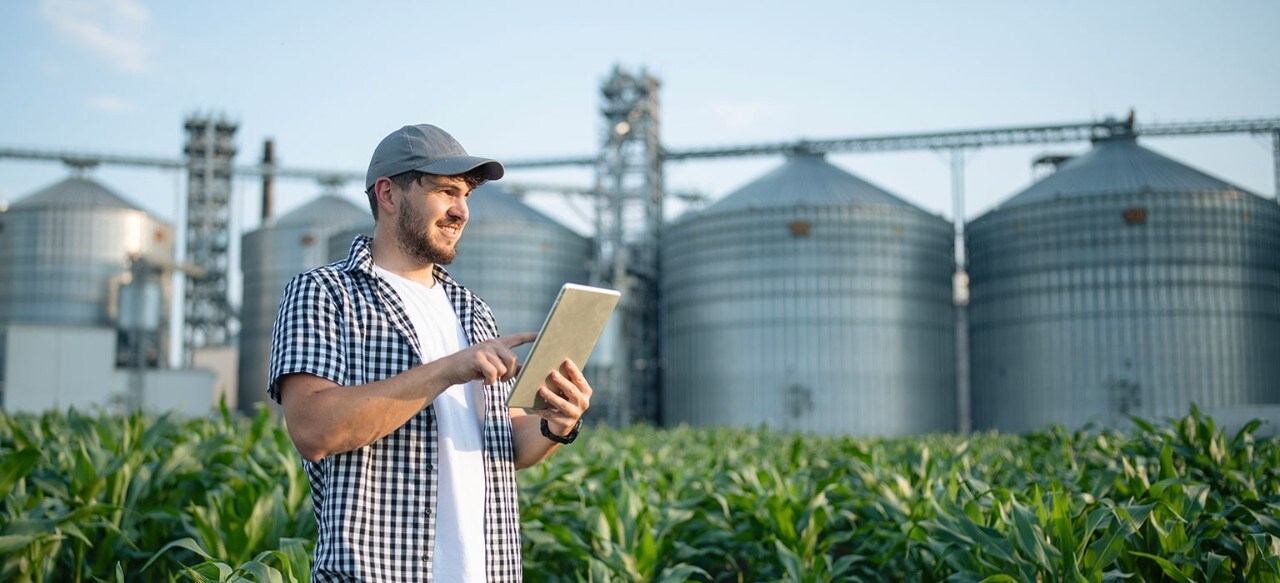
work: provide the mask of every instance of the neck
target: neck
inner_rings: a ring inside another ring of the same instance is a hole
[[[380,267],[407,279],[420,283],[428,287],[435,286],[434,263],[421,263],[406,255],[395,242],[391,233],[383,232],[380,222],[375,228],[375,233],[371,245],[371,252],[374,263]]]

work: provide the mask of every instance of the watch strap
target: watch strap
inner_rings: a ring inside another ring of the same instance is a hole
[[[578,435],[582,422],[580,418],[568,434],[563,436],[557,435],[550,430],[547,420],[543,417],[540,421],[540,427],[542,435],[551,441],[562,444],[569,444],[574,442]]]

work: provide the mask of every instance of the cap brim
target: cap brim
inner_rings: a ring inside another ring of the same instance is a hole
[[[441,159],[414,169],[429,174],[451,176],[466,173],[478,168],[481,169],[481,176],[486,180],[492,181],[500,179],[504,176],[505,170],[501,163],[495,160],[471,156],[455,156]]]

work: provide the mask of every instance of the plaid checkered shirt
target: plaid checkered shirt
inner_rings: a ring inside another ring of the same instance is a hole
[[[433,581],[432,561],[438,482],[438,430],[433,407],[429,405],[392,433],[368,446],[313,462],[302,460],[312,491],[318,535],[312,571],[313,581]],[[375,382],[406,371],[422,362],[418,341],[397,293],[374,273],[369,237],[361,236],[354,241],[347,259],[299,274],[286,287],[273,330],[269,396],[280,402],[279,378],[290,373],[307,373],[350,387]],[[520,581],[522,576],[520,538],[511,423],[505,402],[512,382],[485,386],[484,438],[486,575],[489,582]],[[435,271],[472,345],[498,336],[490,308],[436,266]]]

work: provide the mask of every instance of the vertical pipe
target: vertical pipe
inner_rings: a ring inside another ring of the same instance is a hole
[[[1273,161],[1274,183],[1274,194],[1277,204],[1280,204],[1280,129],[1275,129],[1272,134],[1273,148]]]
[[[635,305],[634,288],[627,272],[627,257],[625,227],[627,194],[626,171],[626,145],[623,136],[615,136],[613,143],[609,145],[612,149],[610,173],[612,179],[610,201],[611,222],[610,243],[612,264],[610,280],[614,288],[623,292],[618,307],[620,339],[614,372],[614,394],[618,396],[612,420],[616,428],[629,424],[635,394],[631,391],[634,365],[635,330],[634,323]]]
[[[963,147],[956,147],[951,150],[951,183],[953,210],[953,218],[956,266],[958,270],[963,270],[965,266],[964,245],[963,235],[964,229],[964,159],[965,151]]]
[[[264,141],[262,164],[263,168],[262,181],[262,193],[261,216],[262,222],[265,223],[273,216],[274,188],[274,140],[269,138]]]
[[[956,430],[963,435],[971,430],[970,380],[969,371],[970,355],[968,339],[968,317],[967,313],[968,293],[968,280],[965,266],[966,260],[964,245],[964,147],[958,147],[951,150],[951,186],[952,190],[955,264],[953,297],[956,330],[955,334],[956,346],[955,354],[956,374]]]

